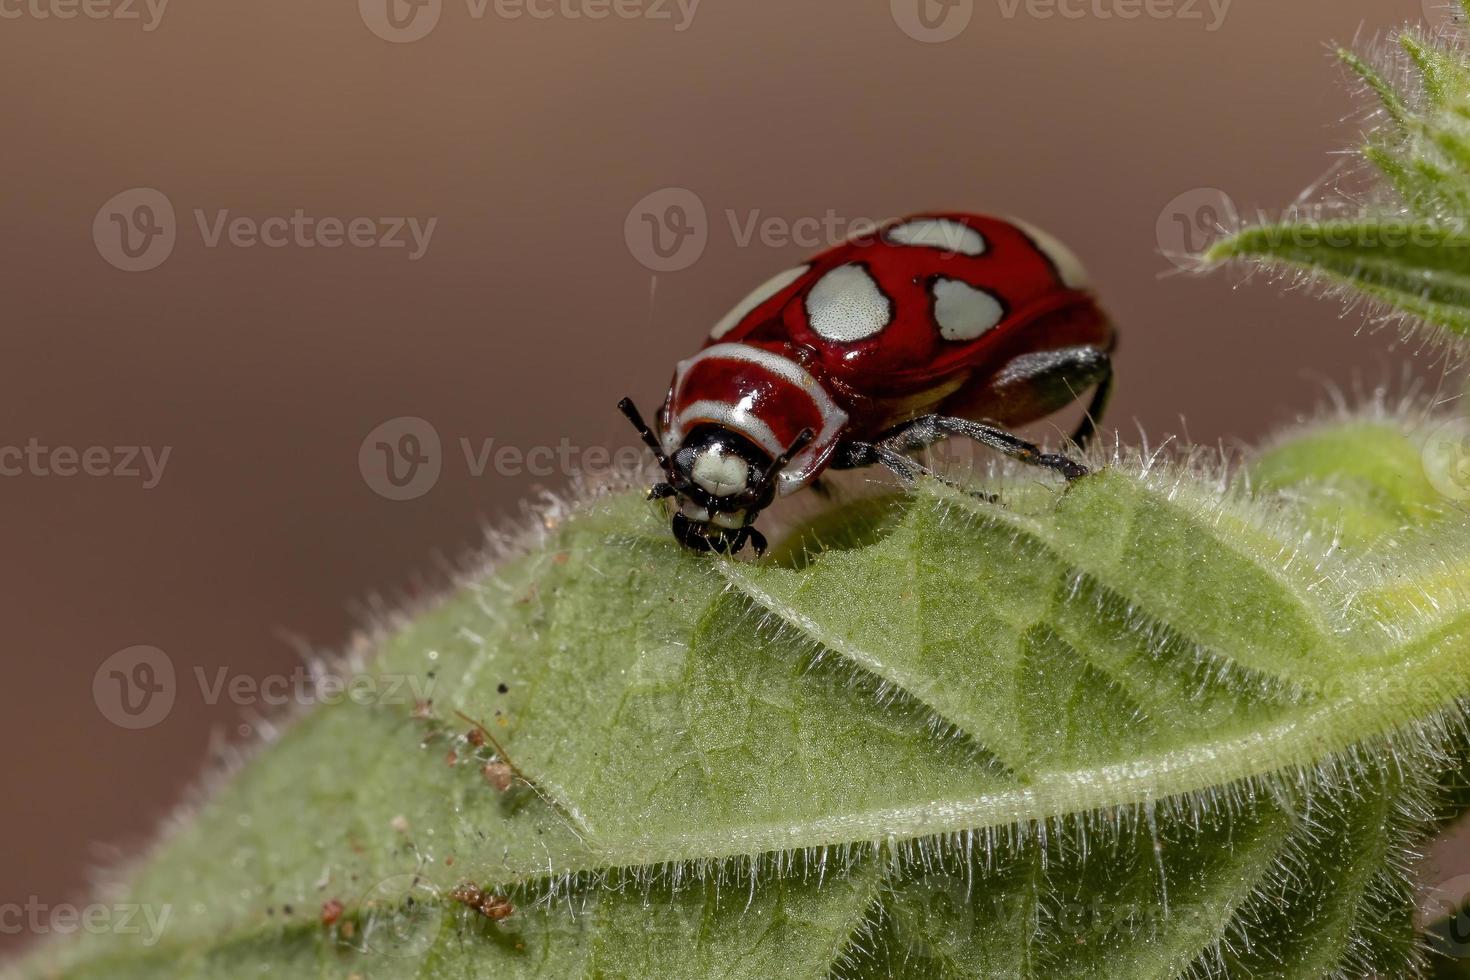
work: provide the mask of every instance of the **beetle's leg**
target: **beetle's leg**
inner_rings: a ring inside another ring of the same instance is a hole
[[[1002,419],[1040,418],[1076,401],[1082,392],[1095,387],[1084,418],[1071,439],[1083,447],[1094,434],[1108,401],[1113,372],[1110,348],[1085,345],[1018,355],[1007,363],[993,378],[988,379],[980,402],[950,414],[992,416]]]
[[[830,465],[834,469],[852,469],[881,464],[888,468],[906,484],[913,484],[920,475],[931,472],[917,461],[887,446],[886,442],[872,443],[849,440],[839,446]]]
[[[666,482],[661,482],[654,485],[649,492],[647,499],[652,500],[662,499],[676,495],[677,491],[675,487]]]
[[[752,527],[745,527],[746,536],[753,547],[754,553],[757,558],[763,557],[768,548],[768,544],[767,540],[763,534]]]
[[[912,486],[920,474],[926,474],[955,489],[987,502],[997,502],[999,498],[992,494],[975,490],[939,475],[910,457],[894,451],[883,445],[850,441],[838,448],[837,458],[831,464],[834,469],[858,468],[881,463],[898,476],[904,484]]]
[[[876,450],[902,454],[919,451],[949,436],[961,436],[983,444],[1019,461],[1055,470],[1070,482],[1086,475],[1089,471],[1084,465],[1064,455],[1045,453],[1038,447],[1000,428],[980,422],[950,416],[928,415],[904,423],[874,446]],[[880,455],[877,461],[887,464],[887,460]]]
[[[1085,448],[1095,434],[1110,399],[1114,378],[1114,372],[1110,355],[1104,354],[1102,364],[1102,376],[1097,380],[1095,390],[1081,422],[1072,436],[1072,440],[1078,447]]]
[[[815,431],[808,427],[803,429],[795,438],[790,446],[772,460],[771,464],[761,478],[759,485],[765,486],[774,481],[790,460],[815,438]]]

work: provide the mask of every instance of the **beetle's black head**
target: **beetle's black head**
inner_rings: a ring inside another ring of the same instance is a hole
[[[737,552],[754,536],[757,552],[764,551],[764,542],[750,526],[760,511],[772,502],[776,474],[770,474],[772,458],[743,436],[715,424],[705,424],[692,429],[672,458],[667,480],[678,505],[671,522],[676,539],[698,551]]]
[[[676,508],[671,520],[674,537],[692,550],[735,554],[750,541],[759,556],[766,548],[765,538],[751,526],[759,512],[771,503],[782,467],[813,438],[809,430],[803,432],[789,449],[774,459],[743,435],[713,423],[701,424],[690,431],[672,457],[666,455],[630,400],[624,398],[619,407],[639,431],[665,471],[665,481],[654,486],[650,498],[674,497]]]

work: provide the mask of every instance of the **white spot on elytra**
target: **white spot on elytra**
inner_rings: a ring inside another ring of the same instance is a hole
[[[750,293],[717,323],[710,333],[711,338],[719,339],[735,327],[759,306],[793,283],[810,268],[807,264],[777,274]]]
[[[884,329],[892,319],[892,305],[867,270],[860,265],[848,264],[831,269],[813,286],[806,299],[806,310],[811,327],[816,333],[826,339],[839,342],[851,342],[871,337]]]
[[[1004,318],[1004,309],[1001,303],[990,293],[957,280],[941,278],[934,282],[932,290],[935,301],[934,311],[941,335],[945,340],[962,341],[975,339],[998,324]]]
[[[1064,285],[1073,289],[1085,289],[1090,283],[1090,278],[1077,255],[1055,237],[1043,230],[1021,220],[1013,218],[1009,220],[1024,232],[1049,259],[1056,268]]]
[[[691,478],[713,496],[724,496],[735,493],[745,488],[749,474],[749,466],[740,456],[707,450],[698,454],[691,468]]]
[[[974,229],[953,220],[938,218],[928,218],[909,221],[888,230],[885,237],[894,244],[909,246],[930,247],[968,256],[979,256],[986,252],[987,244],[982,235]]]

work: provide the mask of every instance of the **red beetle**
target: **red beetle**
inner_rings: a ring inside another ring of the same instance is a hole
[[[750,541],[761,554],[767,541],[751,524],[779,491],[786,495],[813,483],[826,470],[884,464],[908,482],[924,470],[908,455],[950,436],[966,436],[1016,459],[1051,468],[1070,481],[1087,474],[1085,466],[1066,456],[1046,452],[1003,429],[1038,420],[1076,400],[1088,387],[1096,389],[1074,442],[1085,445],[1106,403],[1112,375],[1113,327],[1088,290],[1085,275],[1075,256],[1052,237],[1019,221],[959,213],[934,213],[901,218],[774,277],[748,296],[714,327],[703,350],[678,364],[654,434],[629,398],[619,404],[667,474],[650,498],[677,497],[672,530],[681,543],[699,551],[737,552]]]

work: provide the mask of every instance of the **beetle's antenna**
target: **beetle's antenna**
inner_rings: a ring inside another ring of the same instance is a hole
[[[641,437],[665,471],[671,470],[670,461],[660,446],[658,439],[644,420],[631,398],[625,396],[618,404],[619,409],[639,433]]]
[[[814,431],[809,427],[803,429],[796,437],[788,448],[775,459],[762,477],[761,485],[763,486],[773,481],[790,460],[811,442],[815,436]]]

